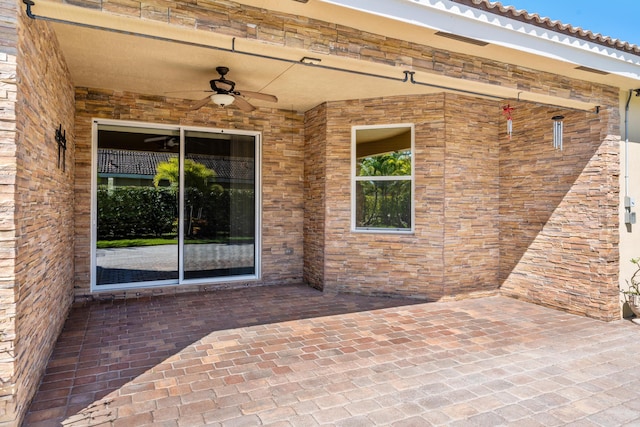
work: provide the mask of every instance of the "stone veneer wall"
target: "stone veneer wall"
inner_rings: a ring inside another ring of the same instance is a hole
[[[400,70],[411,69],[428,73],[553,96],[563,96],[586,102],[601,99],[607,87],[574,80],[567,77],[449,51],[363,31],[358,29],[296,15],[240,4],[230,0],[206,1],[181,0],[169,2],[165,0],[73,0],[73,5],[112,15],[157,22],[194,30],[221,34],[238,39],[247,39],[297,50],[349,58],[397,67],[399,79],[403,76]],[[71,3],[64,0],[56,0],[61,3]]]
[[[613,106],[605,106],[599,115],[517,102],[513,137],[509,140],[500,102],[447,94],[326,103],[307,113],[306,229],[308,240],[319,241],[306,259],[305,270],[316,274],[304,276],[308,283],[325,290],[377,295],[398,295],[437,300],[501,293],[551,307],[606,320],[619,318],[620,309],[617,298],[618,138],[608,134],[618,127],[618,112]],[[350,232],[350,162],[352,125],[414,123],[416,128],[415,156],[416,218],[414,235],[358,233]],[[553,150],[551,117],[562,112],[565,116],[564,151]]]
[[[15,2],[2,1],[0,5],[2,16],[10,19],[2,25],[3,44],[0,59],[2,78],[0,93],[2,105],[0,144],[0,213],[0,263],[1,297],[0,308],[2,329],[0,371],[2,386],[0,398],[0,426],[19,425],[36,390],[56,340],[61,330],[72,301],[73,287],[73,213],[68,207],[73,205],[74,149],[74,93],[67,68],[54,35],[47,24],[37,23],[25,17]],[[54,132],[60,125],[67,132],[66,170],[57,167],[58,147]]]
[[[325,103],[309,111],[305,115],[304,184],[304,260],[303,281],[310,286],[322,290],[324,286],[324,276],[325,224],[325,209],[327,173],[326,143],[327,135],[327,109]]]
[[[316,190],[311,198],[324,201],[306,206],[307,219],[324,220],[324,265],[306,268],[324,272],[321,281],[325,290],[380,295],[400,295],[433,300],[456,297],[462,294],[496,294],[497,289],[499,225],[498,216],[498,145],[496,121],[500,114],[499,103],[452,95],[437,94],[426,96],[404,96],[356,101],[332,102],[317,108],[314,114],[308,113],[307,118],[326,115],[326,132],[312,136],[316,122],[307,123],[307,138],[317,150],[306,154],[322,155],[324,151],[316,147],[326,137],[325,159],[307,159],[307,163],[325,171],[321,177],[316,169],[305,171],[309,189],[315,181],[324,180],[324,188]],[[415,233],[411,235],[351,232],[351,215],[351,128],[355,125],[388,125],[412,122],[415,126]],[[307,261],[323,262],[322,256]]]
[[[16,310],[17,295],[15,277],[15,254],[16,238],[14,217],[15,213],[16,135],[17,55],[17,29],[15,19],[17,12],[17,5],[15,1],[1,0],[0,5],[0,71],[0,150],[0,332],[0,388],[0,427],[20,419],[17,413],[18,401],[15,382]]]
[[[76,228],[76,250],[75,254],[76,274],[76,298],[94,298],[90,294],[90,273],[91,151],[91,127],[93,118],[103,118],[143,122],[186,125],[262,132],[262,280],[249,283],[255,285],[266,285],[300,283],[302,275],[303,251],[303,115],[284,110],[259,108],[249,115],[235,108],[222,108],[210,105],[195,111],[190,110],[191,101],[98,89],[76,88],[76,201],[75,206]],[[240,286],[246,283],[230,283],[205,286],[189,286],[157,288],[137,292],[140,294],[169,293]],[[111,292],[107,295],[124,296],[124,292]]]
[[[617,109],[613,106],[603,108],[599,115],[524,105],[514,112],[514,133],[511,141],[501,136],[500,159],[500,207],[501,229],[500,254],[500,278],[503,294],[571,312],[605,320],[620,319],[620,308],[618,290],[618,232],[619,164],[619,136],[610,134],[618,129],[619,119]],[[551,117],[560,113],[564,115],[564,150],[554,150],[552,146]]]
[[[501,104],[462,96],[447,95],[445,99],[444,119],[446,131],[443,143],[444,151],[444,169],[443,178],[444,196],[443,220],[445,225],[443,248],[445,296],[453,297],[464,295],[483,295],[494,293],[498,288],[500,219],[498,206],[500,181],[498,123],[502,124]]]
[[[310,52],[344,57],[476,82],[599,104],[605,109],[616,108],[617,92],[612,87],[571,79],[567,77],[435,48],[379,35],[331,23],[240,4],[229,0],[205,2],[150,0],[116,0],[112,1],[76,0],[73,5],[116,15],[159,22],[200,31],[207,31]],[[475,150],[486,150],[483,165],[497,168],[496,152],[502,157],[504,146],[484,146],[470,126],[458,129],[463,122],[477,121],[482,111],[469,111],[462,121],[456,107],[449,111],[442,100],[444,117],[439,118],[441,139],[450,139],[446,148],[434,149],[429,156],[441,155],[442,166],[430,169],[434,180],[442,173],[442,188],[428,187],[428,194],[416,194],[434,201],[441,195],[442,201],[428,204],[429,219],[428,238],[415,236],[430,243],[427,253],[411,253],[411,238],[407,237],[400,243],[408,252],[411,273],[400,279],[393,276],[378,279],[390,284],[375,292],[386,293],[407,282],[410,276],[430,284],[414,284],[402,293],[440,298],[460,292],[493,292],[496,285],[490,284],[492,278],[499,282],[507,279],[513,260],[500,267],[500,276],[478,264],[478,253],[504,254],[497,247],[507,247],[509,230],[490,220],[488,229],[482,222],[498,211],[491,203],[500,200],[500,213],[510,204],[502,194],[502,175],[490,176],[473,161]],[[304,224],[318,236],[320,223],[328,232],[307,260],[324,260],[324,268],[316,261],[305,267],[305,279],[318,288],[329,282],[337,285],[348,276],[351,281],[364,280],[369,276],[349,275],[348,265],[341,266],[340,254],[345,244],[344,239],[331,240],[348,228],[338,220],[345,212],[333,212],[331,203],[323,199],[325,209],[313,207],[313,216],[332,211],[332,217],[309,217]],[[341,122],[332,111],[352,107],[351,103],[331,105],[327,111],[328,125],[326,164],[316,166],[326,171],[326,184],[327,194],[337,194],[338,200],[345,195],[332,192],[345,189],[342,185],[331,185],[329,175],[334,173],[334,167],[343,168],[348,156],[333,162],[333,144],[341,147],[344,142],[331,135],[332,121]],[[619,134],[619,117],[609,117],[599,121],[595,126],[607,130],[597,143],[610,163],[602,166],[604,173],[617,174],[617,153],[608,150],[609,136]],[[529,273],[524,271],[519,275],[513,275],[505,285],[505,293],[527,298],[531,295],[523,278]],[[603,312],[611,313],[609,272],[604,273],[606,291],[593,291],[591,285],[577,294],[591,293],[589,300],[596,306],[600,297],[604,297]],[[397,246],[386,235],[379,239],[387,244],[386,249],[361,247],[365,254],[375,258],[395,253]],[[596,247],[615,253],[618,244],[608,231],[600,235],[605,243]],[[610,207],[608,198],[602,203],[603,209],[598,215],[605,217],[599,225],[609,226]],[[601,274],[603,264],[581,257],[575,262],[597,269],[596,275]],[[372,263],[358,270],[383,275],[378,264]],[[502,117],[493,115],[480,125],[487,133],[491,120],[499,122]],[[446,171],[457,169],[461,171],[473,171],[468,175],[455,178]],[[474,152],[465,150],[461,135],[466,132]],[[535,301],[554,297],[545,291],[536,293]],[[441,248],[448,248],[439,262],[433,255]],[[471,201],[479,197],[479,203],[487,203],[480,212]],[[88,270],[79,272],[79,283],[86,283]],[[308,197],[321,186],[310,187],[310,180],[307,184]],[[580,238],[590,240],[596,231],[592,230]],[[548,129],[548,117],[537,126]],[[607,180],[613,191],[617,192],[618,185]],[[364,283],[362,289],[372,291],[371,284]],[[559,306],[561,299],[544,304]],[[526,223],[526,209],[519,217]],[[79,237],[88,235],[86,230],[80,230]],[[594,212],[577,210],[577,215]],[[590,308],[590,315],[602,317]],[[440,278],[440,285],[434,285],[436,276]],[[488,190],[477,196],[478,189]],[[603,256],[615,264],[611,256]],[[347,126],[348,116],[341,125]],[[451,217],[450,212],[463,216]],[[341,209],[346,209],[344,204],[338,203]],[[490,260],[495,267],[496,257]],[[447,103],[459,98],[448,98]],[[597,198],[589,194],[594,203]]]

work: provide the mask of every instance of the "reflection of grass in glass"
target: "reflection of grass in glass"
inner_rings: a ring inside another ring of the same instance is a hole
[[[116,248],[134,247],[145,246],[172,245],[177,245],[178,241],[177,238],[137,238],[133,239],[105,240],[97,241],[97,249]],[[253,243],[253,238],[249,237],[244,238],[242,237],[232,238],[224,237],[226,238],[212,239],[185,239],[185,244],[209,244],[214,243],[221,244]]]
[[[165,238],[137,238],[133,239],[105,240],[97,241],[97,248],[101,249],[108,248],[119,248],[139,246],[151,246],[177,244],[178,240],[174,238],[173,239]]]

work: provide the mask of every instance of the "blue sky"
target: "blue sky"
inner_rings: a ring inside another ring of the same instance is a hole
[[[636,45],[640,45],[640,0],[502,0],[501,3],[505,6],[513,6],[517,9],[524,9],[531,13],[536,13],[541,16],[560,21],[564,23],[607,36],[620,39]]]

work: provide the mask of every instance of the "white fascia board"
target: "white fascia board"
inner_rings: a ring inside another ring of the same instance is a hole
[[[608,72],[629,78],[640,80],[640,56],[625,52],[547,29],[445,0],[319,0],[321,1],[417,26],[460,35],[493,44],[539,56],[571,63]]]

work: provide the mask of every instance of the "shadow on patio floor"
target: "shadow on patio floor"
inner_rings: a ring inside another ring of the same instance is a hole
[[[337,426],[436,426],[459,427],[482,426],[640,426],[640,372],[635,355],[639,354],[638,325],[628,321],[602,322],[507,298],[495,297],[432,303],[403,299],[373,298],[351,295],[327,295],[305,286],[283,286],[221,291],[95,304],[73,310],[52,356],[44,379],[24,423],[28,427],[139,426]]]
[[[272,286],[264,287],[216,291],[94,303],[73,309],[58,340],[40,388],[30,408],[25,425],[66,425],[71,423],[63,422],[136,378],[177,353],[213,332],[293,320],[313,318],[421,303],[417,300],[326,294],[306,286]],[[95,425],[88,418],[72,425]]]

